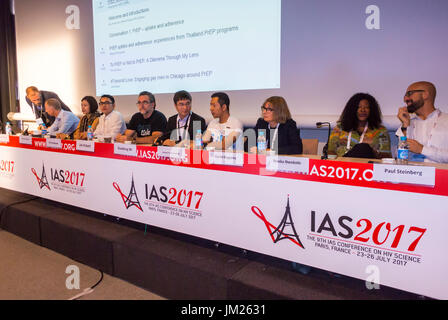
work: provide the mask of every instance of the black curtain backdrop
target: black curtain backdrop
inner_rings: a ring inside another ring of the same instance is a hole
[[[0,82],[0,104],[1,112],[0,119],[3,125],[7,120],[7,114],[10,112],[18,112],[18,102],[16,97],[17,89],[17,63],[16,54],[15,27],[14,16],[11,11],[12,4],[12,0],[0,0]]]

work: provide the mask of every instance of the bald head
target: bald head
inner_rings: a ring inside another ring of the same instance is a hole
[[[423,90],[428,94],[427,99],[430,103],[434,104],[436,96],[437,93],[436,88],[431,82],[424,81],[420,81],[414,83],[409,86],[408,91],[417,90]]]

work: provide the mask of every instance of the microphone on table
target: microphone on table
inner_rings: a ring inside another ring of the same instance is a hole
[[[328,159],[328,146],[330,137],[331,129],[331,123],[329,122],[317,122],[316,125],[317,128],[321,128],[324,126],[328,126],[328,135],[327,142],[324,147],[323,150],[323,154],[321,158],[321,159],[325,160]]]

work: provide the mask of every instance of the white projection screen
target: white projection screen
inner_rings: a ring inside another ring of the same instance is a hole
[[[22,113],[31,112],[25,101],[25,88],[33,84],[42,90],[55,91],[76,113],[80,114],[80,99],[87,95],[98,96],[104,94],[115,95],[118,109],[128,121],[137,110],[135,104],[139,92],[145,90],[156,93],[157,108],[168,117],[175,113],[172,98],[174,92],[184,89],[192,93],[194,111],[211,120],[209,108],[210,95],[216,91],[226,91],[231,98],[230,111],[246,125],[254,125],[260,114],[260,106],[266,98],[275,95],[283,96],[287,101],[293,117],[301,128],[313,128],[316,121],[336,121],[349,97],[358,92],[367,92],[376,97],[382,109],[385,125],[391,130],[399,125],[395,115],[399,107],[403,105],[403,94],[410,83],[422,80],[434,82],[438,90],[436,107],[448,112],[448,84],[447,61],[448,0],[372,0],[230,0],[226,1],[210,0],[38,0],[15,0],[20,103]]]

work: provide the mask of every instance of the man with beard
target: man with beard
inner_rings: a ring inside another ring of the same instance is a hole
[[[400,108],[397,116],[402,123],[402,127],[396,131],[397,136],[407,135],[411,161],[420,161],[431,162],[448,163],[448,115],[435,108],[436,88],[432,83],[423,81],[411,84],[408,88],[404,96],[404,101],[407,106]]]
[[[116,136],[115,141],[120,142],[124,142],[127,140],[131,140],[138,144],[153,144],[156,139],[162,135],[166,128],[167,121],[165,116],[160,112],[156,110],[156,101],[154,95],[150,92],[144,91],[139,94],[137,103],[136,104],[139,112],[133,115],[129,123],[128,129],[122,134]]]

